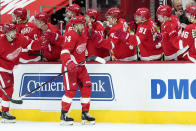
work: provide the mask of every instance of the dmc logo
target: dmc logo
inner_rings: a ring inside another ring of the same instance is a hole
[[[92,89],[91,100],[94,101],[112,101],[114,98],[115,97],[113,87],[112,79],[110,74],[104,73],[89,73],[90,75],[91,80],[92,84],[91,89]],[[65,92],[64,87],[63,81],[63,77],[62,76],[47,84],[42,87],[25,98],[27,100],[61,100],[61,99]],[[19,96],[22,96],[39,86],[45,82],[49,80],[55,76],[59,74],[56,73],[24,73],[21,82],[21,84]],[[79,100],[81,96],[79,90],[77,90],[74,100]]]
[[[166,83],[164,80],[158,79],[151,79],[151,99],[161,99],[165,97],[167,97],[169,99],[189,99],[190,97],[194,97],[192,98],[196,99],[196,79],[192,81],[188,79],[179,79],[181,80],[173,79],[168,79],[168,80]]]

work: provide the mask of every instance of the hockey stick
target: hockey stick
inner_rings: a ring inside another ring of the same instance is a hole
[[[39,89],[43,86],[56,79],[62,75],[68,72],[68,70],[67,70],[63,72],[54,77],[42,84],[31,91],[22,96],[21,95],[21,100],[15,100],[11,99],[13,102],[14,100],[14,103],[18,104],[22,104],[23,103],[22,99],[26,97],[35,91]],[[87,58],[81,62],[76,66],[78,66],[82,64],[87,61],[96,61],[100,63],[105,64],[106,62],[104,59],[97,56],[91,56]]]
[[[15,100],[11,98],[1,86],[0,87],[0,88],[2,91],[11,102],[17,104],[22,104],[22,101],[20,100]]]

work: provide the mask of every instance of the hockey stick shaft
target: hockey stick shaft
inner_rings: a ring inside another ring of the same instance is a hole
[[[15,100],[11,98],[1,86],[0,87],[0,88],[2,91],[11,102],[17,104],[22,104],[22,101],[20,100]]]
[[[65,71],[61,73],[49,80],[39,86],[31,91],[27,93],[21,97],[22,99],[29,95],[43,86],[47,84],[56,79],[62,75],[68,72],[68,70]],[[92,60],[97,61],[101,63],[105,64],[105,60],[102,59],[102,58],[95,56],[91,56],[87,58],[78,64],[77,66],[79,66],[85,62],[89,60],[89,61]]]

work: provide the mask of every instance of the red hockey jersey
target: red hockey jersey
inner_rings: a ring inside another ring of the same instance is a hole
[[[81,61],[85,60],[85,53],[87,42],[87,38],[84,34],[80,35],[74,31],[72,30],[71,30],[67,32],[64,37],[65,37],[65,41],[63,45],[63,48],[61,52],[61,59],[63,64],[67,63],[68,60],[72,60],[76,63],[80,63]]]
[[[5,35],[3,33],[0,37],[0,67],[0,71],[5,72],[12,73],[12,71],[15,65],[17,65],[19,61],[19,54],[21,53],[22,49],[22,48],[26,48],[30,50],[39,50],[40,48],[40,46],[38,42],[31,40],[27,38],[20,34],[18,34],[12,43],[8,42],[8,41]]]
[[[101,43],[102,47],[106,48],[111,50],[111,52],[113,60],[128,61],[136,60],[137,58],[136,50],[135,46],[131,46],[134,48],[130,49],[129,46],[130,46],[129,39],[129,35],[128,26],[125,20],[123,19],[119,19],[119,22],[115,25],[110,28],[109,35],[108,39],[106,39]],[[119,34],[118,36],[116,35],[119,30],[121,30],[127,33],[127,40],[126,42],[121,40]]]
[[[92,24],[92,28],[90,30],[88,26],[85,27],[88,29],[86,29],[88,33],[87,38],[88,36],[87,47],[87,56],[98,56],[104,58],[109,56],[110,54],[109,55],[109,50],[102,47],[97,46],[97,43],[96,45],[95,41],[92,40],[92,34],[95,33],[99,33],[103,38],[104,36],[104,28],[101,22],[99,21],[96,22]]]
[[[28,37],[33,40],[38,40],[39,35],[40,37],[40,32],[38,28],[32,23],[29,22],[24,24],[19,24],[15,25],[17,26],[17,32],[23,34],[23,35]],[[22,63],[26,63],[34,61],[38,61],[41,60],[41,57],[36,55],[32,55],[35,54],[39,54],[39,51],[33,51],[26,49],[22,49],[22,52],[21,52],[19,61]]]
[[[181,33],[181,28],[179,24],[179,20],[178,20],[175,15],[174,17],[172,14],[172,19],[164,23],[162,23],[161,28],[161,32],[163,36],[163,41],[161,43],[163,51],[165,55],[166,60],[172,60],[177,59],[178,56],[185,52],[185,49],[181,50],[179,44],[179,37]]]
[[[156,35],[157,35],[157,27],[153,20],[151,19],[149,19],[149,20],[142,24],[138,24],[138,27],[135,35],[137,42],[138,48],[139,46],[140,56],[141,60],[145,60],[149,61],[150,60],[157,60],[161,58],[162,54],[162,49],[160,48],[156,48],[156,44],[158,44],[159,43],[154,43]]]
[[[188,59],[189,60],[195,63],[196,63],[196,35],[192,32],[196,31],[196,23],[192,24],[191,24],[187,26],[186,27],[181,35],[181,40],[182,40],[181,44],[182,42],[181,46],[184,46],[180,48],[183,48],[187,46],[187,45],[189,46],[188,55],[187,53]]]

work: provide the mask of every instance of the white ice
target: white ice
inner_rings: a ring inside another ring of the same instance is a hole
[[[118,123],[97,123],[94,125],[81,125],[81,123],[74,123],[74,125],[72,126],[61,126],[60,123],[54,122],[29,122],[17,121],[16,123],[12,124],[4,123],[0,123],[0,131],[43,131],[105,131],[103,130],[112,131],[195,131],[196,129],[196,125],[183,125],[165,124],[132,124],[126,123],[128,124]]]

